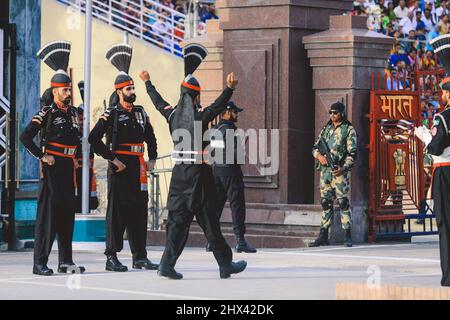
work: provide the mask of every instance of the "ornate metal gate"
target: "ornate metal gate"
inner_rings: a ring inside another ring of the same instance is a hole
[[[437,233],[430,197],[427,193],[431,178],[431,158],[424,153],[423,143],[414,136],[414,128],[423,124],[430,127],[432,117],[439,108],[440,90],[437,85],[444,74],[442,69],[430,71],[420,71],[416,69],[411,77],[402,77],[387,75],[372,75],[372,87],[370,101],[370,171],[369,226],[368,239],[370,243],[380,239],[396,239],[418,235],[427,235]]]

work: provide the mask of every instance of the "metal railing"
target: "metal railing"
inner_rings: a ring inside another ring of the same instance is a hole
[[[181,42],[188,39],[188,33],[184,30],[194,30],[192,36],[201,35],[205,29],[204,23],[198,22],[198,17],[193,18],[163,5],[156,1],[150,0],[93,0],[93,17],[146,41],[158,46],[178,56],[182,56]],[[85,12],[85,8],[86,0],[56,0],[59,2],[68,5],[81,12]]]
[[[151,222],[150,226],[151,230],[160,230],[160,219],[163,213],[166,208],[166,202],[163,198],[163,193],[161,187],[161,178],[163,181],[163,187],[164,195],[168,195],[170,181],[169,180],[169,176],[172,172],[173,165],[171,159],[171,154],[167,154],[161,156],[156,159],[156,165],[154,170],[150,174],[150,194],[149,192],[150,200],[150,207],[149,207]],[[170,163],[166,164],[167,160]]]

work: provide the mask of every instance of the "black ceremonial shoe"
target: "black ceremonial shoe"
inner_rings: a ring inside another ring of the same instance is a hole
[[[107,257],[106,268],[104,268],[108,271],[119,272],[124,272],[128,271],[128,268],[121,263],[118,259],[116,255],[112,255],[114,256],[109,256]]]
[[[239,237],[236,245],[235,250],[238,253],[244,252],[247,253],[256,253],[257,251],[256,249],[247,243],[244,237]]]
[[[246,266],[247,266],[247,262],[242,260],[242,261],[235,262],[231,262],[230,266],[224,267],[220,267],[220,278],[224,279],[229,278],[231,274],[239,273],[245,270]]]
[[[212,249],[209,242],[208,242],[205,249],[207,253],[208,252],[212,252]]]
[[[174,268],[168,267],[161,267],[161,265],[160,264],[158,271],[158,276],[165,277],[169,279],[175,280],[179,280],[183,278],[183,275],[180,273],[176,272]]]
[[[159,266],[160,265],[152,263],[149,259],[138,259],[140,260],[133,261],[133,269],[140,269],[153,270],[157,270]]]
[[[77,266],[76,264],[72,263],[60,263],[58,266],[58,273],[64,273],[81,274],[85,272],[87,270],[82,266]]]
[[[49,276],[53,275],[53,270],[47,267],[47,265],[34,265],[33,268],[33,274],[45,276]]]

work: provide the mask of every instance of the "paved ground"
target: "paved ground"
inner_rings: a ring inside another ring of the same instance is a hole
[[[169,280],[158,277],[155,271],[147,271],[133,270],[126,273],[111,273],[104,270],[103,244],[75,244],[74,256],[77,262],[86,266],[88,272],[78,278],[66,275],[55,275],[51,277],[39,277],[31,274],[32,252],[0,252],[0,300],[9,299],[161,299],[235,299],[239,300],[252,299],[334,299],[336,282],[357,282],[386,285],[391,284],[406,286],[439,287],[440,271],[438,244],[435,238],[422,239],[418,242],[407,244],[364,245],[351,248],[335,247],[299,249],[295,250],[274,250],[264,249],[255,254],[235,254],[235,260],[246,259],[249,265],[245,272],[225,280],[219,279],[218,269],[211,253],[206,253],[202,248],[188,248],[183,252],[176,269],[184,274],[184,279],[179,281]],[[149,258],[158,263],[163,248],[150,247]],[[129,249],[119,254],[119,259],[130,267],[131,261]],[[56,269],[57,252],[53,252],[49,266]]]

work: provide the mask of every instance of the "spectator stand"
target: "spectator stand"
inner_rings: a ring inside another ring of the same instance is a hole
[[[191,35],[196,36],[203,34],[198,30],[204,30],[204,24],[200,22],[195,29],[191,26],[187,26],[190,20],[188,20],[181,5],[175,8],[164,5],[157,1],[147,0],[92,0],[93,6],[93,17],[161,48],[178,56],[182,56],[182,49],[180,44],[188,38],[184,29],[196,30]],[[86,0],[57,0],[82,12],[85,12],[85,8]]]

